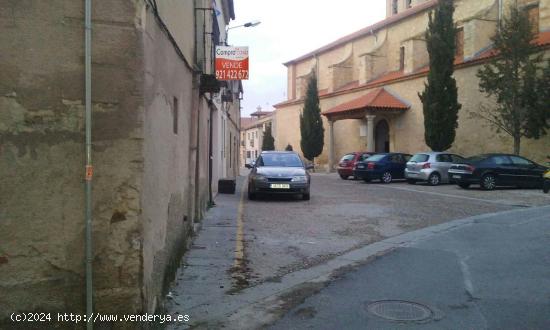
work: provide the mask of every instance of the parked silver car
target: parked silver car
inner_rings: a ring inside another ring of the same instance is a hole
[[[453,163],[460,163],[464,161],[463,157],[458,155],[442,152],[425,152],[423,153],[417,153],[407,162],[405,170],[405,177],[408,183],[413,184],[419,181],[427,181],[429,185],[438,185],[441,183],[450,183],[448,172],[449,169]]]
[[[251,169],[248,179],[248,198],[253,201],[259,194],[301,194],[303,200],[310,200],[310,175],[307,170],[313,168],[313,165],[305,165],[297,153],[290,151],[262,151],[253,167],[248,164],[245,166]]]

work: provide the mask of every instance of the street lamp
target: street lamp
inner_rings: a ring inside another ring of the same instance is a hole
[[[261,22],[261,21],[256,20],[256,21],[247,22],[247,23],[240,25],[232,27],[229,27],[225,30],[227,31],[231,29],[232,29],[240,27],[254,27],[262,23]]]
[[[262,23],[261,22],[261,21],[256,20],[254,21],[248,22],[244,24],[231,27],[227,27],[225,33],[226,31],[225,41],[225,45],[227,45],[228,36],[228,32],[231,28],[232,29],[240,27],[254,27]]]

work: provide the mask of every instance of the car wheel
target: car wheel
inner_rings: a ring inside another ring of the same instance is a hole
[[[392,176],[390,172],[384,172],[381,178],[381,181],[384,183],[391,183],[392,181]]]
[[[302,194],[302,199],[306,201],[310,200],[310,193],[306,193]]]
[[[544,193],[548,193],[550,190],[550,180],[544,180],[543,185],[543,191]]]
[[[485,174],[481,179],[481,188],[484,190],[494,190],[496,186],[496,177],[492,174]]]
[[[460,185],[458,186],[464,189],[468,189],[470,187],[470,183],[461,183],[457,184]]]
[[[346,180],[347,180],[349,176],[347,175],[340,175],[341,179]]]
[[[441,180],[441,178],[439,174],[437,173],[432,173],[428,178],[428,184],[432,186],[436,186],[440,184]]]
[[[407,183],[413,185],[416,183],[416,180],[412,179],[407,179]]]

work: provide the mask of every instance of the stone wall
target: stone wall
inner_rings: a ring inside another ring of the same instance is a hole
[[[94,311],[106,313],[156,312],[189,241],[189,237],[206,210],[208,201],[208,161],[210,108],[206,97],[199,97],[197,82],[187,61],[182,58],[144,0],[123,1],[93,1],[92,26],[93,186],[93,259]],[[0,1],[0,43],[2,47],[0,58],[0,207],[0,328],[11,311],[67,312],[83,313],[85,304],[84,175],[84,2],[69,0],[46,1]],[[194,30],[184,29],[185,35],[178,29],[177,40],[185,57],[193,53]],[[186,3],[173,10],[184,16],[193,10],[193,2]],[[169,26],[175,29],[188,26],[189,21],[176,22],[168,15]]]
[[[347,92],[330,93],[341,82],[333,79],[333,70],[330,66],[340,61],[353,44],[353,79],[363,84],[378,78],[380,74],[399,70],[399,46],[405,46],[405,74],[417,72],[429,62],[422,37],[428,25],[428,10],[406,18],[379,31],[343,44],[339,47],[299,62],[289,63],[289,90],[292,85],[290,72],[302,73],[307,71],[317,59],[319,65],[319,90],[328,89],[329,93],[322,96],[320,101],[321,111],[325,111],[335,106],[362,96],[374,89],[357,89]],[[484,122],[471,118],[470,113],[479,110],[479,105],[487,100],[486,96],[480,92],[476,75],[479,65],[456,69],[455,76],[459,89],[459,100],[463,105],[460,115],[456,139],[451,151],[467,155],[485,152],[512,152],[512,140],[507,136],[496,132]],[[429,149],[424,142],[424,128],[422,108],[418,93],[424,89],[425,76],[398,82],[389,82],[385,85],[392,93],[411,103],[411,108],[398,115],[386,114],[382,111],[378,112],[375,122],[381,119],[387,120],[390,127],[390,150],[413,153]],[[489,47],[491,43],[490,38],[495,31],[498,12],[498,3],[494,0],[469,1],[456,1],[455,19],[459,27],[464,26],[464,57],[468,59]],[[277,148],[290,143],[299,151],[300,134],[299,129],[299,113],[303,106],[302,101],[297,100],[288,104],[277,107],[276,119],[286,125],[277,127]],[[339,121],[334,124],[335,148],[335,157],[336,161],[347,152],[366,149],[366,138],[359,136],[359,127],[364,124],[361,120],[352,119]],[[524,139],[522,143],[522,154],[534,160],[543,162],[548,152],[544,145],[550,144],[550,136],[537,140]],[[539,1],[540,16],[539,21],[541,31],[548,31],[550,27],[550,0]],[[325,150],[315,161],[321,164],[328,163],[328,125],[324,117],[325,129]],[[504,9],[511,4],[513,0],[504,0]],[[546,56],[550,58],[550,52],[546,51]],[[420,2],[413,2],[413,6]]]
[[[83,2],[58,0],[54,1],[4,1],[0,3],[0,17],[2,54],[0,61],[0,186],[0,320],[12,311],[39,311],[82,312],[84,301],[84,149],[84,13]],[[93,60],[93,152],[94,174],[93,187],[94,283],[96,295],[96,310],[116,312],[118,308],[133,311],[141,310],[141,254],[140,197],[143,169],[143,138],[141,124],[143,118],[141,37],[135,28],[137,8],[132,1],[100,1],[94,5]]]
[[[143,121],[143,156],[144,160],[143,187],[141,194],[142,211],[141,216],[143,232],[143,265],[144,311],[151,313],[157,309],[162,295],[172,278],[174,270],[178,267],[180,258],[189,242],[189,238],[193,228],[191,179],[192,177],[187,155],[192,154],[191,145],[191,114],[193,110],[193,94],[198,92],[193,89],[193,73],[176,52],[173,46],[159,26],[151,10],[147,10],[142,23],[145,65],[144,98],[145,111]],[[193,34],[189,33],[188,38],[192,38]]]

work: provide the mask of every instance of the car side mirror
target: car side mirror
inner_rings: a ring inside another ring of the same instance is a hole
[[[308,164],[305,166],[306,170],[309,170],[314,168],[314,165],[312,164]]]

